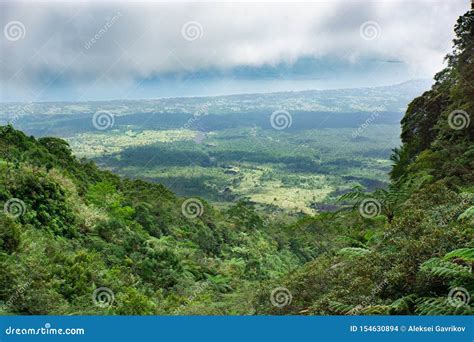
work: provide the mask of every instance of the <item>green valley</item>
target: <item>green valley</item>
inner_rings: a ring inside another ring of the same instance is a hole
[[[391,150],[399,145],[399,122],[410,99],[420,94],[431,83],[425,79],[388,87],[226,96],[222,97],[169,99],[76,104],[58,103],[30,104],[27,115],[12,116],[8,113],[22,113],[22,105],[3,105],[4,120],[35,136],[55,135],[67,139],[76,157],[94,160],[101,166],[124,176],[161,183],[180,196],[199,196],[219,206],[225,206],[244,199],[267,209],[275,208],[294,214],[302,213],[314,214],[326,208],[338,208],[336,201],[339,195],[358,185],[370,190],[387,185]]]
[[[66,103],[1,103],[0,134],[0,267],[0,315],[473,315],[474,283],[474,129],[471,121],[474,110],[474,11],[469,11],[457,20],[453,52],[447,56],[447,67],[435,75],[431,88],[422,80],[389,87],[241,95],[218,97]]]

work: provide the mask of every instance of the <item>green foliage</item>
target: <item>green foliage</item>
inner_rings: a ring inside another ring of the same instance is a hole
[[[447,56],[448,67],[436,75],[436,81],[431,90],[412,101],[402,121],[402,148],[395,151],[393,158],[395,165],[391,175],[395,180],[412,169],[425,169],[437,179],[445,178],[456,184],[473,181],[472,164],[471,152],[474,133],[471,127],[455,130],[449,125],[450,115],[453,111],[460,110],[464,111],[472,116],[474,110],[473,91],[471,85],[474,80],[474,67],[470,60],[472,58],[474,29],[473,12],[471,11],[458,19],[455,29],[454,49],[452,53]],[[416,158],[424,152],[423,158]]]
[[[182,214],[182,201],[161,185],[141,181],[123,180],[88,163],[76,160],[66,142],[55,138],[33,139],[7,126],[0,128],[0,145],[4,153],[0,157],[0,202],[5,203],[11,199],[17,199],[24,203],[23,211],[17,217],[0,214],[0,302],[7,303],[3,312],[21,314],[118,314],[135,315],[201,311],[221,314],[223,309],[234,312],[236,298],[243,298],[242,288],[251,289],[259,281],[279,276],[303,263],[285,244],[290,234],[280,233],[281,246],[274,242],[270,233],[264,231],[264,221],[249,203],[239,203],[225,211],[217,211],[203,200],[203,212],[201,216],[191,219]],[[92,297],[95,290],[104,287],[114,291],[114,302],[109,306],[103,307],[94,302]],[[207,286],[202,295],[186,294],[189,288],[200,287],[204,282]],[[241,310],[248,312],[250,304],[242,305]]]
[[[421,315],[473,315],[474,311],[472,308],[467,305],[454,305],[450,302],[448,298],[442,297],[437,298],[420,298],[417,303],[417,308],[415,313]]]
[[[474,221],[474,206],[472,206],[467,209],[460,215],[459,214],[458,220],[463,221],[470,221],[470,222]]]
[[[474,82],[474,71],[472,62],[474,10],[458,19],[453,53],[448,56],[448,67],[437,75],[434,87],[411,103],[402,122],[402,146],[394,151],[390,186],[368,193],[359,182],[361,177],[349,177],[353,192],[342,188],[338,211],[311,216],[301,212],[288,216],[279,212],[270,216],[271,203],[261,208],[250,200],[240,200],[220,211],[202,199],[203,214],[193,218],[183,215],[182,200],[161,185],[138,180],[121,179],[109,172],[99,170],[94,163],[76,160],[67,143],[60,139],[28,137],[11,126],[0,127],[0,203],[18,198],[25,205],[20,216],[0,214],[0,301],[2,314],[109,314],[132,315],[171,314],[367,314],[472,315],[474,244],[473,214],[474,166],[473,129],[453,130],[447,122],[450,113],[458,108],[474,114],[474,93],[468,82]],[[127,149],[114,164],[153,160],[157,147],[161,152],[154,163],[182,164],[187,156],[197,157],[200,167],[212,166],[215,155],[228,162],[238,158],[249,163],[273,163],[285,165],[287,170],[326,173],[341,167],[351,175],[355,167],[339,155],[322,167],[316,160],[314,150],[295,153],[294,149],[271,137],[260,151],[254,147],[255,141],[247,141],[248,149],[233,148],[234,138],[212,145],[211,151],[201,146],[194,149],[183,143],[172,146],[165,144]],[[302,177],[247,165],[250,176],[236,175],[229,188],[245,184],[248,190],[259,186],[257,180],[268,182],[282,181],[279,190],[301,185],[297,191],[323,189],[322,175]],[[381,206],[372,219],[360,214],[359,207],[366,199],[374,199]],[[282,287],[292,295],[284,307],[272,305],[271,291]],[[98,289],[111,291],[109,305],[100,305],[92,298]],[[310,137],[302,133],[296,140],[299,146]],[[232,175],[240,171],[225,169]]]
[[[468,84],[473,82],[474,70],[472,60],[474,25],[474,10],[459,19],[455,29],[454,52],[448,56],[448,67],[436,76],[436,85],[411,103],[402,122],[402,146],[393,152],[392,181],[390,187],[366,193],[362,186],[356,186],[338,200],[353,210],[341,210],[331,216],[331,231],[341,223],[347,228],[336,238],[330,234],[323,236],[332,242],[320,256],[271,284],[260,288],[255,300],[258,314],[385,314],[454,315],[472,315],[473,275],[474,232],[471,210],[473,204],[472,189],[474,181],[472,150],[474,130],[469,126],[457,131],[448,125],[449,113],[458,109],[474,114],[474,93]],[[284,308],[269,307],[268,303],[271,290],[282,283],[293,295],[292,303]],[[379,204],[377,212],[369,219],[359,213],[359,208],[368,198]],[[381,214],[387,220],[379,220]],[[336,241],[346,245],[337,246]]]
[[[444,256],[444,259],[449,260],[454,259],[458,259],[458,258],[470,263],[474,262],[474,248],[461,248],[452,251],[448,253]]]
[[[141,293],[135,288],[126,288],[116,297],[118,305],[116,312],[119,315],[151,315],[156,313],[156,303],[145,295]]]
[[[432,258],[421,265],[420,270],[435,276],[445,278],[468,277],[471,275],[471,270],[470,268],[447,261],[441,260],[437,258]]]
[[[368,253],[370,253],[370,250],[364,248],[354,247],[347,247],[338,251],[338,255],[341,255],[349,258],[354,257],[362,256]]]
[[[11,254],[16,251],[21,241],[19,225],[13,221],[13,220],[6,216],[0,216],[0,251]]]

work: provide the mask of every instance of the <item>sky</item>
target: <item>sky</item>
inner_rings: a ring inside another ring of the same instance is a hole
[[[454,24],[457,18],[470,8],[469,0],[437,0],[333,1],[306,2],[174,2],[52,1],[48,2],[0,1],[0,102],[75,101],[221,95],[228,94],[376,86],[395,84],[413,79],[430,78],[443,67],[443,58],[451,50]]]

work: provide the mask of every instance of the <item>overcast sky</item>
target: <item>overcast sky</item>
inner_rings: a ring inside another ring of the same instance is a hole
[[[306,3],[198,3],[68,2],[0,2],[0,22],[3,33],[0,38],[0,101],[88,100],[229,94],[233,93],[374,86],[397,83],[412,79],[429,78],[443,67],[443,56],[451,50],[454,21],[469,9],[469,0],[418,1],[345,1]]]

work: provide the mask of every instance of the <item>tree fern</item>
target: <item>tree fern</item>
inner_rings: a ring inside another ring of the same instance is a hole
[[[442,258],[433,258],[423,263],[420,267],[420,271],[435,277],[446,279],[451,287],[450,291],[443,297],[424,297],[417,300],[416,307],[416,313],[424,315],[463,315],[472,314],[473,310],[470,304],[470,299],[474,284],[471,264],[473,259],[474,249],[470,248],[462,248],[451,251]]]

